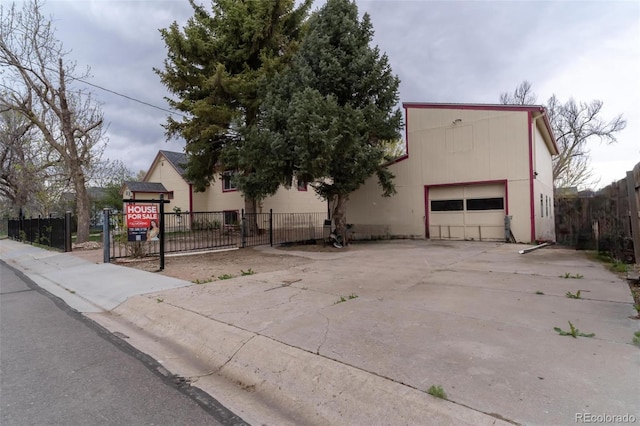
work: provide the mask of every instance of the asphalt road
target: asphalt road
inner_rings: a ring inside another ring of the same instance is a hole
[[[185,383],[181,378],[172,376],[151,358],[128,345],[125,340],[113,335],[95,323],[69,308],[61,301],[38,287],[21,273],[13,270],[0,261],[0,422],[3,426],[18,425],[214,425],[245,424],[242,420],[205,393]]]

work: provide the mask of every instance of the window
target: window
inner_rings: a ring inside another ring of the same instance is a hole
[[[540,205],[541,217],[544,217],[544,213],[543,200],[543,194],[541,194],[540,197]]]
[[[298,191],[307,191],[307,183],[303,181],[298,180],[297,183],[297,187]]]
[[[224,225],[236,225],[239,223],[238,218],[238,211],[224,211]]]
[[[547,195],[546,198],[546,214],[547,218],[549,215],[549,211],[550,199]]]
[[[232,178],[234,174],[235,173],[231,171],[227,171],[222,174],[223,192],[226,191],[233,191],[237,190],[237,188]]]
[[[463,211],[463,199],[455,199],[453,200],[431,200],[431,211],[435,212],[440,211]]]
[[[477,198],[475,199],[466,199],[466,206],[467,210],[471,211],[486,210],[504,210],[504,198]]]

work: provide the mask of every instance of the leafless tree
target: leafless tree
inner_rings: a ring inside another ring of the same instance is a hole
[[[78,222],[77,242],[85,242],[89,239],[90,205],[86,184],[87,180],[86,171],[102,152],[100,148],[104,141],[103,117],[100,107],[88,92],[74,88],[75,80],[88,78],[88,71],[77,75],[75,62],[67,60],[68,53],[57,38],[50,19],[45,18],[42,13],[42,2],[38,0],[29,0],[24,2],[22,10],[17,9],[15,3],[9,8],[0,7],[0,65],[3,69],[0,85],[0,110],[10,110],[20,113],[30,121],[49,145],[58,153],[65,173],[75,192]]]
[[[513,93],[503,92],[500,96],[500,101],[502,104],[531,105],[536,104],[537,100],[537,95],[532,91],[532,87],[531,83],[525,80],[515,89]]]
[[[609,120],[603,119],[601,114],[603,105],[602,100],[593,100],[587,103],[583,102],[577,102],[572,98],[563,104],[554,95],[547,101],[546,108],[548,116],[559,150],[559,155],[554,158],[553,165],[554,186],[557,188],[593,185],[597,183],[590,165],[588,143],[593,140],[608,143],[613,143],[617,141],[616,134],[626,127],[626,121],[621,114]],[[530,82],[525,81],[515,89],[514,94],[502,93],[499,100],[504,104],[535,104],[536,96],[532,91]]]

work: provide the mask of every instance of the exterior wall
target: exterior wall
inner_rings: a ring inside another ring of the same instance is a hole
[[[307,191],[298,190],[297,185],[294,184],[289,190],[281,186],[274,196],[269,197],[261,202],[257,212],[268,212],[272,208],[274,213],[300,213],[323,212],[327,211],[327,203],[319,197],[311,186],[307,185]]]
[[[276,213],[296,213],[319,212],[326,211],[327,207],[325,202],[318,197],[312,187],[308,186],[307,191],[299,191],[295,184],[292,188],[288,189],[280,187],[276,194],[261,201],[258,206],[257,213],[268,213],[271,208]],[[241,192],[236,190],[228,191],[223,191],[222,180],[220,177],[210,186],[211,194],[209,198],[209,210],[215,211],[224,210],[234,210],[240,212],[244,207],[244,198]]]
[[[534,119],[532,126],[533,144],[534,198],[535,240],[555,241],[554,199],[553,184],[552,157],[545,143],[537,124]]]
[[[173,198],[169,203],[165,205],[165,211],[170,212],[175,206],[180,207],[182,211],[189,211],[189,186],[171,164],[161,155],[159,155],[145,179],[146,182],[161,182],[168,191],[173,191]]]
[[[530,183],[528,111],[407,107],[407,119],[408,157],[388,167],[395,176],[396,196],[383,199],[375,177],[370,179],[358,190],[351,195],[347,208],[347,222],[354,224],[354,238],[394,236],[425,238],[428,211],[426,207],[425,186],[441,184],[470,183],[506,180],[508,196],[506,207],[512,219],[512,231],[517,241],[531,241]],[[540,149],[540,165],[545,160]]]

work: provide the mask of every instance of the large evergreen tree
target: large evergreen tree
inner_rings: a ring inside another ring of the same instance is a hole
[[[371,47],[373,29],[368,13],[360,20],[355,2],[347,0],[327,0],[324,6],[312,15],[309,21],[307,34],[289,66],[269,81],[261,110],[260,125],[251,129],[252,133],[239,155],[240,161],[253,164],[256,172],[240,183],[256,191],[273,192],[274,182],[290,186],[294,176],[300,181],[312,183],[317,193],[333,203],[333,217],[338,233],[344,236],[346,227],[346,203],[349,194],[359,188],[368,178],[376,174],[384,195],[394,194],[392,175],[383,165],[388,141],[399,138],[403,115],[397,107],[399,79],[393,74],[386,55],[380,53],[378,47]]]
[[[297,44],[303,22],[306,18],[312,0],[306,0],[296,9],[294,0],[212,0],[211,14],[193,0],[189,0],[194,13],[182,30],[176,22],[160,32],[169,52],[163,70],[155,69],[162,82],[176,98],[167,100],[173,108],[186,116],[178,121],[169,116],[166,127],[168,137],[182,137],[186,140],[187,166],[187,178],[193,182],[196,190],[204,191],[220,170],[235,168],[239,164],[221,164],[223,151],[235,152],[245,141],[246,129],[255,125],[261,100],[258,91],[260,81],[272,70],[277,70],[290,56]],[[255,211],[255,198],[245,192],[245,209],[250,212]],[[250,174],[252,167],[248,167],[240,174]]]

